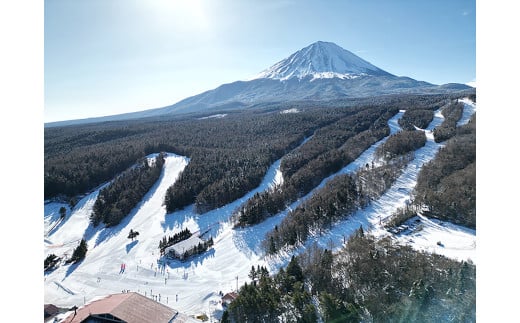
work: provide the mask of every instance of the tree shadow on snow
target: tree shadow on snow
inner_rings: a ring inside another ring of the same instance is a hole
[[[154,195],[158,188],[160,184],[163,180],[165,175],[165,169],[163,165],[163,168],[159,177],[154,184],[150,189],[143,197],[142,201],[135,207],[139,207],[149,201],[153,195]],[[157,153],[156,154],[152,154],[153,156],[153,160],[159,154]],[[166,157],[167,158],[171,155],[168,153]]]
[[[72,274],[83,261],[84,260],[80,260],[79,262],[71,264],[67,270],[65,275],[63,279],[61,280],[63,281],[71,274]]]
[[[119,234],[122,230],[126,228],[135,215],[138,213],[143,206],[155,193],[160,183],[160,178],[145,195],[141,201],[133,208],[127,216],[123,218],[119,224],[111,227],[107,227],[100,224],[99,228],[95,228],[91,223],[85,232],[85,236],[89,241],[98,231],[99,233],[95,242],[94,247],[95,247],[102,243]],[[164,170],[160,177],[163,178]]]
[[[277,225],[279,225],[289,210],[286,210],[266,219],[262,222],[255,225],[234,229],[233,241],[238,250],[250,257],[254,253],[259,254],[263,254],[262,242],[268,232],[269,232]]]
[[[198,222],[194,219],[198,216],[194,211],[194,205],[190,205],[181,210],[175,211],[171,213],[166,213],[164,221],[160,222],[164,232],[169,231],[176,230],[180,230],[184,229],[185,224],[192,221]]]
[[[190,257],[186,260],[182,261],[178,259],[174,259],[164,256],[161,257],[159,261],[167,266],[170,270],[177,269],[188,269],[192,267],[192,265],[198,266],[203,264],[206,259],[213,258],[215,254],[215,248],[211,248],[205,252],[201,254]]]
[[[49,222],[54,223],[52,227],[46,232],[45,236],[49,237],[61,228],[70,218],[74,212],[74,209],[71,210],[69,204],[59,203],[51,203],[44,206],[44,214],[45,218],[50,218]],[[67,211],[65,216],[62,220],[58,210],[62,207],[65,207]]]
[[[127,255],[133,247],[139,242],[139,240],[135,240],[131,242],[126,245],[126,249]]]

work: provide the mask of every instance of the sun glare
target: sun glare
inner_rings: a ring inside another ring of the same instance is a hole
[[[152,0],[148,2],[150,7],[153,11],[153,16],[154,22],[160,25],[161,27],[172,26],[177,29],[195,31],[205,31],[209,28],[209,23],[203,0]]]

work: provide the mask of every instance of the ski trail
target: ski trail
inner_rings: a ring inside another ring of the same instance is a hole
[[[339,221],[323,234],[314,234],[301,246],[284,250],[270,260],[271,267],[278,269],[286,265],[292,256],[299,254],[314,243],[323,248],[339,250],[351,234],[355,232],[360,226],[369,231],[377,237],[391,235],[383,227],[384,221],[390,217],[397,209],[409,203],[413,190],[417,182],[417,176],[423,165],[433,159],[440,148],[445,146],[441,143],[435,143],[433,135],[433,129],[441,124],[445,118],[441,115],[442,108],[434,112],[434,118],[426,129],[421,129],[426,133],[427,141],[424,146],[415,151],[414,159],[406,166],[403,172],[383,195],[363,209],[357,211],[352,215],[343,220]],[[357,161],[338,173],[350,173],[358,169],[373,159],[373,152],[370,147]],[[459,121],[460,125],[466,124],[475,111],[475,105],[468,103],[468,99],[463,99],[464,106],[463,115]],[[469,245],[475,247],[474,234],[465,232],[464,239],[470,240]],[[451,224],[451,233],[462,230],[457,226]],[[294,203],[290,208],[296,208],[300,204]],[[453,257],[453,253],[442,253]],[[427,250],[439,251],[433,247]],[[395,133],[400,129],[394,128]],[[470,255],[475,258],[474,252]],[[310,194],[303,199],[309,198]]]
[[[373,144],[366,150],[357,158],[337,172],[329,176],[322,180],[318,186],[317,186],[307,194],[296,202],[291,205],[291,209],[293,209],[312,196],[319,190],[323,188],[328,182],[337,176],[343,174],[350,174],[374,160],[374,155],[377,148],[381,145],[392,135],[400,131],[401,129],[398,123],[399,119],[401,118],[405,111],[401,110],[387,122],[390,129],[390,134],[382,139]]]
[[[476,104],[468,98],[463,98],[465,99],[459,99],[458,101],[463,103],[464,105],[463,114],[457,123],[457,127],[460,126],[464,125],[468,123],[472,116],[476,111]]]

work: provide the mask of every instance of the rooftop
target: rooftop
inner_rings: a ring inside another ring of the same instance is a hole
[[[202,244],[205,242],[197,236],[196,235],[192,235],[191,237],[185,240],[179,242],[169,247],[165,248],[165,253],[167,254],[172,250],[178,255],[182,255],[186,251],[198,246],[199,243]]]
[[[90,316],[107,316],[107,314],[128,323],[144,323],[177,322],[186,322],[191,321],[189,317],[169,307],[135,292],[129,292],[127,293],[113,294],[89,303],[84,306],[77,309],[76,314],[72,312],[63,322],[69,323],[78,322],[82,322]]]

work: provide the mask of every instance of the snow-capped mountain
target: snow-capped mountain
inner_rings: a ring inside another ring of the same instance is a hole
[[[392,76],[391,74],[373,65],[352,53],[331,42],[318,41],[294,53],[290,56],[258,74],[255,78],[265,78],[284,81],[293,78],[301,79],[310,76],[314,79],[325,78],[331,78],[350,79],[362,76],[372,75],[377,76]]]
[[[59,126],[75,124],[154,117],[174,114],[199,113],[214,113],[218,111],[242,109],[267,103],[276,102],[305,101],[326,101],[338,99],[371,97],[382,95],[409,93],[423,94],[450,93],[473,89],[467,85],[451,83],[442,85],[436,85],[406,77],[395,76],[377,67],[348,51],[333,43],[318,41],[296,52],[256,75],[253,79],[224,84],[216,88],[185,99],[166,107],[124,114],[96,118],[49,123],[45,126]]]

